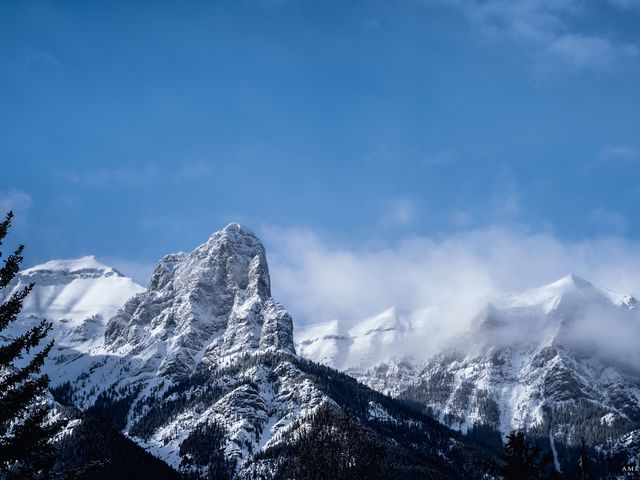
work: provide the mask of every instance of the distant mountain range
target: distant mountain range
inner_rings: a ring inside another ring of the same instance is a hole
[[[214,234],[193,252],[170,254],[160,260],[146,289],[92,257],[47,263],[22,271],[12,287],[36,283],[11,336],[44,317],[53,322],[56,345],[45,368],[52,380],[52,391],[60,409],[73,409],[120,432],[188,478],[359,478],[483,478],[483,460],[496,454],[500,438],[513,429],[525,428],[554,454],[557,469],[566,473],[575,467],[577,451],[587,449],[595,461],[608,461],[601,471],[612,474],[640,450],[640,360],[640,315],[636,299],[601,289],[572,275],[542,288],[497,298],[478,313],[467,332],[449,340],[438,352],[421,352],[420,341],[439,328],[437,310],[403,311],[395,308],[359,322],[335,321],[296,328],[286,309],[272,298],[265,248],[254,233],[236,223]],[[313,477],[313,472],[330,468],[332,477]],[[84,427],[83,438],[91,436],[90,427]]]
[[[629,452],[638,450],[637,440],[640,434],[640,312],[636,298],[599,288],[572,274],[549,285],[528,291],[496,298],[478,313],[467,332],[450,340],[442,350],[424,358],[384,353],[401,351],[404,342],[415,352],[415,344],[425,337],[438,319],[427,309],[421,312],[402,312],[392,309],[344,328],[338,321],[312,325],[299,330],[296,339],[297,350],[309,359],[344,370],[365,384],[394,397],[414,402],[447,426],[465,432],[475,427],[489,427],[505,435],[513,429],[528,429],[531,434],[550,439],[549,443],[578,448],[584,443],[601,451],[620,450],[619,445],[624,444]],[[556,449],[556,460],[569,462],[570,458],[563,458]]]

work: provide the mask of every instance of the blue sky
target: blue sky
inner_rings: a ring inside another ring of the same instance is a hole
[[[346,249],[367,245],[396,249],[409,237],[445,239],[490,228],[549,235],[565,246],[612,236],[622,242],[636,242],[640,233],[640,6],[638,0],[558,0],[470,1],[447,0],[353,1],[249,0],[208,2],[0,2],[0,157],[2,161],[0,208],[17,210],[15,236],[28,245],[27,263],[92,254],[127,268],[141,281],[150,264],[167,252],[191,249],[229,221],[245,223],[266,237],[271,248],[278,249],[278,236],[268,232],[304,230]]]

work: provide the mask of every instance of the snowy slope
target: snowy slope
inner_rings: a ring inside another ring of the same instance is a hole
[[[598,445],[604,438],[619,439],[640,427],[640,378],[638,353],[640,316],[635,298],[600,289],[572,275],[539,289],[497,298],[477,315],[469,331],[433,357],[424,358],[429,337],[442,335],[439,312],[434,308],[413,312],[391,309],[357,323],[331,322],[304,327],[294,335],[292,318],[272,297],[265,248],[253,232],[235,223],[214,234],[193,252],[170,254],[160,260],[146,290],[93,258],[51,262],[23,271],[12,289],[36,281],[14,334],[45,317],[55,323],[56,348],[47,367],[59,399],[101,415],[150,452],[184,471],[205,474],[207,464],[195,465],[185,447],[214,424],[225,431],[219,447],[239,478],[252,478],[255,466],[274,467],[261,454],[309,429],[308,419],[323,404],[360,412],[364,419],[382,420],[403,428],[420,424],[424,420],[403,417],[402,407],[341,375],[303,360],[300,356],[342,369],[378,391],[422,403],[442,423],[464,431],[475,424],[488,424],[504,432],[523,425],[566,442],[581,438]],[[446,429],[424,438],[434,438],[427,450],[446,460],[444,445],[456,445]]]
[[[129,298],[145,289],[114,269],[97,261],[93,255],[77,259],[65,260],[53,260],[22,271],[18,274],[7,290],[7,296],[31,283],[35,283],[35,287],[25,300],[22,311],[17,321],[12,326],[10,336],[19,334],[44,318],[53,323],[53,330],[49,337],[55,339],[55,345],[45,365],[45,370],[55,382],[61,382],[76,374],[78,366],[74,364],[74,368],[68,368],[69,362],[87,354],[94,353],[101,350],[107,322]]]
[[[359,323],[346,325],[336,321],[307,327],[296,335],[296,346],[299,352],[309,358],[346,371],[376,390],[425,404],[442,423],[465,431],[475,424],[488,424],[505,433],[514,428],[538,426],[563,430],[563,437],[585,435],[575,429],[572,433],[564,416],[571,411],[585,416],[584,427],[603,432],[592,435],[595,441],[603,440],[607,433],[617,435],[629,430],[640,421],[640,313],[636,298],[599,288],[571,274],[551,284],[525,292],[498,297],[479,312],[467,333],[448,342],[447,347],[425,360],[414,354],[403,356],[388,352],[416,352],[415,341],[437,328],[438,315],[421,315],[422,323],[410,322],[416,317],[406,313],[399,315],[393,309]]]
[[[635,298],[595,287],[590,283],[574,276],[569,276],[547,286],[519,294],[502,297],[486,307],[476,318],[472,329],[460,339],[456,347],[429,361],[420,376],[420,383],[409,388],[405,395],[420,400],[435,410],[442,421],[464,429],[474,423],[490,424],[505,432],[511,429],[547,424],[555,428],[563,427],[565,437],[569,429],[581,426],[559,417],[569,409],[576,415],[582,412],[585,416],[583,427],[591,422],[624,429],[640,421],[640,366],[635,345],[640,344],[640,315]]]
[[[33,282],[37,285],[24,303],[22,316],[44,315],[58,323],[65,323],[69,326],[77,327],[82,325],[88,318],[99,315],[103,326],[131,296],[145,289],[129,278],[124,276],[116,270],[99,262],[92,255],[72,260],[55,260],[24,270],[17,275],[18,287]]]
[[[377,390],[390,394],[399,393],[397,386],[409,383],[415,378],[415,367],[426,360],[425,346],[429,336],[438,334],[437,310],[432,308],[415,311],[407,311],[391,308],[381,313],[357,322],[343,322],[339,320],[309,325],[296,328],[295,337],[296,350],[306,358],[346,372]],[[385,370],[384,374],[378,376],[378,381],[371,382],[372,377],[369,371],[373,367]],[[393,376],[402,376],[401,380]]]
[[[24,272],[19,282],[38,281],[37,294],[25,308],[25,324],[46,315],[52,317],[61,338],[51,374],[57,399],[104,418],[155,455],[181,470],[206,475],[208,455],[218,447],[210,438],[200,464],[188,452],[198,435],[223,428],[221,447],[224,461],[229,463],[239,478],[253,478],[254,459],[263,451],[296,438],[295,431],[309,429],[309,418],[323,404],[345,409],[345,402],[354,402],[349,411],[359,411],[365,421],[370,418],[383,419],[398,425],[420,425],[425,419],[409,417],[400,405],[381,406],[391,400],[354,383],[350,378],[305,361],[295,354],[292,318],[271,296],[269,272],[264,247],[254,233],[234,223],[213,235],[193,252],[170,254],[160,260],[145,291],[92,257],[68,262],[52,262]],[[447,430],[437,430],[432,423],[422,427],[439,435],[422,437],[430,445],[423,454],[434,455],[434,464],[443,463],[442,452],[457,449]],[[271,469],[273,460],[260,460],[261,468]],[[451,462],[446,469],[460,469]],[[381,324],[376,320],[366,330]],[[339,394],[333,398],[325,389]]]

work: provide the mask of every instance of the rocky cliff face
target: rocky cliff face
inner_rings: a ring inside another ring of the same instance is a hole
[[[112,414],[116,405],[120,405],[119,418],[113,418],[114,423],[151,452],[180,469],[183,458],[179,447],[195,429],[212,424],[226,425],[226,437],[223,447],[226,459],[235,465],[245,461],[254,450],[265,446],[274,434],[287,427],[297,415],[305,414],[326,399],[318,389],[300,377],[300,373],[286,358],[295,356],[292,319],[283,307],[271,298],[270,280],[264,247],[254,233],[235,223],[213,235],[193,252],[170,254],[160,260],[145,291],[135,294],[108,321],[98,348],[89,355],[69,362],[68,368],[78,374],[65,387],[67,396],[74,405]],[[282,361],[271,367],[264,366],[258,359],[269,355],[282,355]]]
[[[294,353],[292,319],[283,307],[271,298],[270,280],[264,247],[254,234],[235,223],[209,237],[208,241],[192,252],[167,255],[158,263],[146,291],[134,297],[110,320],[105,337],[105,348],[119,356],[129,355],[142,360],[157,358],[157,366],[146,362],[146,368],[156,368],[160,375],[181,375],[193,373],[200,364],[211,365],[228,362],[242,354],[262,352]],[[161,358],[155,353],[162,352]]]
[[[389,395],[397,395],[415,379],[420,367],[428,357],[419,355],[408,356],[408,351],[414,353],[421,348],[421,340],[436,330],[437,320],[437,313],[433,308],[416,311],[407,311],[395,308],[391,308],[379,314],[357,322],[346,322],[335,320],[296,328],[295,341],[297,351],[304,357],[343,371],[375,389]]]
[[[336,418],[332,413],[320,421],[315,416],[320,408],[331,408],[339,418],[356,418],[355,423],[345,420],[345,434],[351,449],[363,439],[403,460],[411,468],[428,471],[437,478],[473,478],[453,457],[462,453],[466,445],[448,429],[339,373],[300,358],[294,351],[292,318],[271,296],[269,272],[264,247],[254,233],[238,225],[230,224],[192,252],[167,255],[158,264],[146,290],[129,288],[126,302],[121,298],[121,308],[100,314],[100,328],[92,330],[71,346],[75,354],[56,356],[51,374],[54,394],[59,403],[75,406],[110,423],[152,454],[195,478],[270,478],[282,468],[299,468],[299,460],[289,447],[315,431],[336,431],[326,420]],[[58,275],[58,283],[70,272],[100,281],[122,277],[107,268],[102,270],[74,268]],[[39,301],[34,311],[26,310],[25,323],[33,320],[29,315],[51,315],[50,303]],[[79,309],[71,297],[66,307],[69,312]],[[315,445],[318,454],[330,446]],[[46,285],[48,272],[37,279]],[[85,324],[84,314],[73,321]],[[64,325],[64,318],[54,318],[54,322]],[[98,304],[102,287],[93,298]],[[362,460],[354,453],[353,465]],[[290,478],[284,472],[278,478]]]
[[[430,474],[447,478],[473,477],[476,472],[465,470],[454,460],[475,450],[447,429],[337,372],[299,357],[296,350],[305,357],[341,369],[376,390],[413,402],[445,425],[464,432],[481,425],[504,432],[526,426],[529,432],[558,442],[559,456],[573,462],[568,444],[584,441],[606,452],[636,451],[640,418],[640,341],[640,311],[634,297],[615,294],[572,276],[538,289],[497,298],[476,315],[469,331],[429,358],[403,357],[402,351],[419,351],[421,337],[437,331],[438,311],[407,312],[395,309],[349,325],[337,321],[305,327],[293,338],[292,318],[271,296],[269,272],[264,248],[253,232],[232,223],[192,252],[167,255],[158,264],[146,290],[93,258],[51,262],[23,271],[11,288],[37,282],[12,335],[45,317],[54,322],[56,345],[47,368],[57,400],[104,419],[149,451],[181,471],[195,475],[252,478],[297,466],[295,444],[311,432],[334,431],[340,425],[326,425],[326,418],[356,417],[356,423],[343,422],[350,442],[369,439],[366,448],[382,448],[411,467],[427,464]],[[317,415],[325,407],[335,413]]]
[[[463,431],[479,425],[490,426],[505,434],[513,429],[524,428],[548,437],[550,431],[555,439],[575,444],[583,439],[595,446],[638,428],[640,421],[640,359],[637,347],[640,343],[640,314],[636,299],[601,289],[575,276],[568,276],[552,284],[533,290],[497,298],[476,315],[469,331],[448,343],[447,347],[426,359],[394,357],[375,359],[375,351],[385,352],[378,346],[391,332],[397,349],[411,335],[403,337],[407,322],[393,321],[384,329],[364,329],[372,348],[353,357],[326,354],[360,341],[354,333],[363,329],[350,327],[346,335],[334,336],[325,333],[341,328],[333,322],[308,329],[297,339],[300,351],[312,359],[343,368],[355,359],[373,358],[350,372],[364,383],[380,391],[421,404],[444,424]],[[413,329],[412,334],[420,336],[426,332]],[[357,324],[362,326],[371,324],[370,319]]]
[[[633,343],[640,339],[640,319],[634,297],[619,295],[600,289],[581,279],[571,276],[542,288],[502,298],[485,308],[476,318],[471,330],[456,342],[453,348],[427,362],[416,383],[407,388],[402,395],[408,398],[419,399],[435,411],[441,421],[464,430],[475,423],[488,424],[505,433],[512,429],[546,425],[566,440],[589,437],[594,442],[605,441],[610,434],[631,428],[640,421],[640,370]],[[573,410],[573,419],[566,417],[568,410]],[[574,421],[580,415],[584,416],[581,422]]]

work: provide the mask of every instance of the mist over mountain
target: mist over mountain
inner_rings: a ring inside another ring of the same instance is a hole
[[[511,430],[525,428],[553,447],[557,466],[569,465],[583,439],[595,455],[621,455],[622,445],[633,445],[640,425],[640,373],[636,346],[640,340],[640,313],[635,297],[602,289],[572,274],[548,285],[516,294],[497,294],[461,323],[469,326],[463,331],[445,324],[453,314],[438,306],[415,309],[391,308],[360,321],[335,320],[299,326],[272,296],[266,249],[253,231],[232,223],[191,252],[165,255],[158,263],[146,289],[92,257],[47,262],[21,272],[12,288],[37,282],[13,334],[44,317],[53,321],[57,345],[45,369],[51,377],[54,396],[63,408],[77,408],[90,418],[104,422],[183,474],[198,478],[215,475],[225,478],[295,478],[308,470],[310,458],[299,460],[300,448],[327,449],[318,436],[325,428],[344,429],[344,444],[357,466],[370,462],[358,448],[373,448],[389,474],[407,478],[410,471],[447,478],[472,478],[483,473],[475,459],[487,454],[473,433],[482,428],[503,437]],[[352,427],[361,431],[356,437],[349,436]],[[577,424],[569,414],[582,416]],[[81,435],[91,435],[87,426]]]
[[[190,253],[169,254],[160,260],[146,289],[89,256],[78,260],[54,261],[23,271],[13,288],[37,279],[33,300],[21,317],[21,328],[44,316],[53,321],[61,343],[44,370],[51,376],[52,392],[60,411],[71,408],[83,413],[69,424],[68,433],[90,439],[92,426],[103,424],[122,433],[173,468],[190,478],[307,478],[319,460],[325,469],[335,469],[335,479],[373,468],[379,475],[426,478],[476,478],[480,473],[472,459],[482,457],[484,447],[466,439],[418,411],[356,382],[353,378],[298,356],[294,347],[292,318],[271,296],[269,271],[264,246],[252,231],[232,223]],[[321,455],[345,455],[346,451],[350,460],[343,465]],[[324,439],[327,431],[332,431],[330,445]],[[110,449],[120,444],[113,436]],[[378,452],[373,458],[366,451]]]
[[[296,343],[299,352],[313,360],[342,369],[366,384],[389,395],[419,404],[442,423],[464,432],[480,427],[489,427],[505,436],[514,429],[522,429],[570,449],[579,449],[583,442],[606,451],[612,439],[626,438],[627,445],[632,445],[640,424],[640,365],[637,346],[640,342],[640,312],[637,299],[630,295],[614,293],[573,275],[568,275],[549,285],[515,294],[499,295],[479,310],[464,333],[450,336],[435,353],[429,339],[431,330],[437,332],[438,316],[428,309],[418,312],[399,312],[394,309],[342,328],[337,320],[297,330]],[[559,455],[556,448],[556,461],[562,463],[568,460],[566,450]]]

